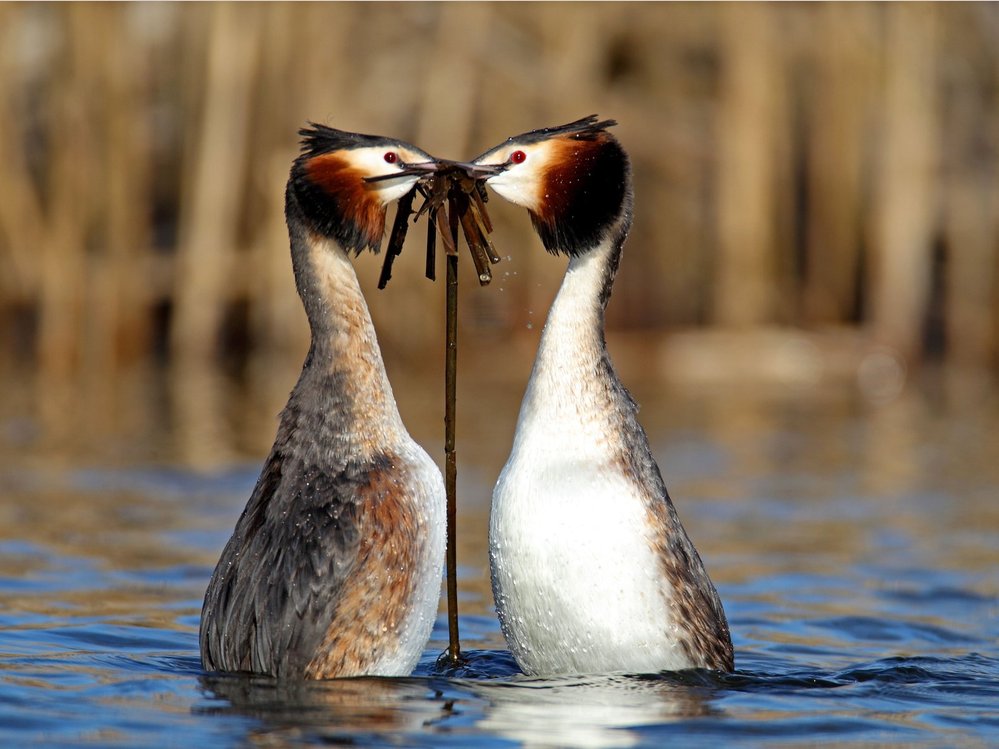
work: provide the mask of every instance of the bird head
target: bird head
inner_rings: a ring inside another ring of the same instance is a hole
[[[310,127],[300,130],[302,151],[293,164],[288,185],[289,201],[293,196],[304,218],[313,230],[334,240],[347,251],[377,250],[384,232],[387,205],[408,193],[420,180],[430,178],[439,166],[431,156],[412,145],[396,139],[347,132],[312,123]]]
[[[472,163],[486,174],[485,182],[503,198],[528,209],[535,227],[546,249],[553,254],[580,255],[596,246],[630,203],[630,166],[627,156],[617,140],[607,129],[617,123],[613,120],[598,121],[596,114],[564,125],[531,131],[511,138],[477,157]]]

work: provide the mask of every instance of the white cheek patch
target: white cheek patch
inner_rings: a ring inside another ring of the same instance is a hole
[[[525,179],[523,175],[514,175],[507,172],[491,179],[487,183],[497,194],[510,202],[533,211],[537,211],[540,205],[541,193],[540,181],[536,177],[532,179],[530,174]]]
[[[373,177],[391,174],[398,171],[400,167],[386,161],[385,154],[391,152],[396,154],[399,161],[418,160],[424,161],[427,159],[415,159],[415,154],[401,149],[386,146],[355,149],[345,153],[345,158],[351,166],[367,177]],[[401,176],[397,179],[387,179],[376,182],[367,183],[367,189],[371,190],[385,205],[398,199],[409,191],[418,180],[418,176]]]
[[[544,179],[549,169],[550,154],[548,149],[538,146],[516,150],[523,150],[527,156],[523,163],[511,165],[502,173],[488,180],[487,184],[506,200],[535,212],[540,213],[544,202]]]

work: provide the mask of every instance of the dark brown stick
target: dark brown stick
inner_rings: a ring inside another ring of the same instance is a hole
[[[378,289],[384,289],[391,277],[392,264],[397,256],[401,254],[408,229],[408,223],[416,193],[416,186],[399,200],[387,250],[385,256],[378,284]]]
[[[447,504],[446,582],[448,610],[449,642],[448,659],[453,667],[459,665],[461,660],[458,619],[456,561],[456,477],[457,473],[455,444],[456,418],[457,333],[458,259],[457,250],[445,253],[446,273],[446,342],[445,423],[445,477]],[[454,214],[455,204],[449,199],[448,204],[451,229],[449,239],[453,248],[457,246],[457,225]]]
[[[425,272],[426,278],[432,281],[436,281],[436,232],[437,228],[435,219],[431,218],[428,222],[427,235],[426,260],[426,265]]]

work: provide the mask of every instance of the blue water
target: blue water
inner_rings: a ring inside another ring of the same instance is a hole
[[[450,673],[435,665],[448,637],[442,616],[415,676],[403,679],[354,679],[301,685],[202,673],[197,654],[197,628],[202,594],[218,554],[255,479],[256,466],[246,462],[208,475],[171,467],[48,464],[7,454],[0,473],[0,746],[207,746],[356,744],[366,746],[748,746],[799,745],[999,746],[999,460],[994,403],[957,414],[921,401],[878,409],[790,397],[711,407],[699,405],[645,402],[642,412],[681,515],[702,553],[727,608],[736,649],[736,673],[626,674],[537,679],[521,676],[504,645],[489,599],[484,540],[486,499],[499,455],[462,465],[461,628],[467,663]]]

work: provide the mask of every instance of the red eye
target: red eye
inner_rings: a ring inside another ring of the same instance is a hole
[[[397,154],[394,152],[386,152],[384,156],[384,160],[388,163],[392,164],[397,162],[398,158]]]
[[[516,150],[509,157],[511,162],[515,164],[519,164],[524,162],[526,158],[526,153],[520,150]]]

